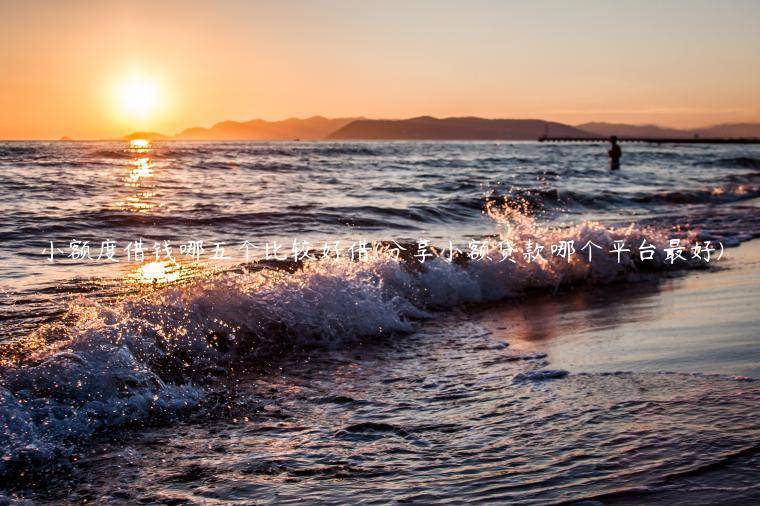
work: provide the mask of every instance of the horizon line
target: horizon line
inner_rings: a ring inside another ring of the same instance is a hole
[[[425,118],[437,120],[466,119],[532,121],[539,121],[547,123],[555,123],[576,128],[589,124],[609,125],[635,127],[652,127],[678,131],[686,133],[706,129],[729,125],[760,125],[760,119],[731,122],[712,123],[701,126],[684,128],[649,122],[639,123],[633,123],[602,121],[586,121],[579,123],[572,123],[536,117],[490,117],[470,115],[441,116],[441,117],[424,114],[407,117],[377,117],[373,118],[364,116],[338,116],[332,117],[319,114],[314,114],[305,117],[293,116],[272,120],[260,118],[254,118],[243,120],[227,119],[215,122],[209,126],[194,126],[186,127],[171,134],[167,134],[157,131],[145,129],[137,129],[118,137],[79,137],[75,138],[64,134],[56,138],[42,137],[24,137],[0,138],[0,142],[47,141],[53,142],[58,141],[64,142],[81,141],[97,142],[108,141],[121,141],[137,133],[142,133],[161,136],[167,138],[162,140],[190,141],[194,139],[175,139],[181,133],[191,129],[204,129],[209,130],[223,123],[237,123],[242,124],[257,121],[262,121],[266,123],[278,123],[291,120],[304,121],[317,118],[329,120],[344,119],[349,119],[353,121],[403,121]],[[266,141],[266,139],[226,139],[232,141]],[[312,139],[309,141],[316,141],[324,139]],[[277,141],[282,139],[272,139],[269,141]],[[218,139],[217,141],[224,141],[225,139]]]

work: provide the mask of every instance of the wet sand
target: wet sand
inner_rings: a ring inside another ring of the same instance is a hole
[[[727,250],[724,257],[711,269],[697,273],[691,272],[662,280],[636,284],[580,288],[568,294],[530,298],[522,303],[490,309],[481,315],[485,326],[493,332],[494,339],[507,341],[513,350],[546,352],[551,367],[577,372],[597,372],[630,371],[635,372],[668,371],[713,373],[760,378],[760,241],[755,240]]]

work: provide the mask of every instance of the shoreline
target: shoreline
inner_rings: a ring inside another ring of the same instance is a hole
[[[545,352],[551,368],[565,369],[571,372],[686,372],[750,377],[760,379],[760,287],[760,240],[755,239],[728,250],[716,269],[691,272],[650,282],[579,288],[561,296],[542,295],[528,298],[513,306],[492,307],[473,316],[493,333],[493,339],[507,341],[516,352]]]

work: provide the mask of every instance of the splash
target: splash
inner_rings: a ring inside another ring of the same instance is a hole
[[[432,312],[460,305],[516,297],[528,290],[556,290],[562,286],[630,281],[672,268],[660,250],[668,245],[664,232],[645,227],[610,228],[593,221],[562,228],[545,227],[510,206],[492,204],[486,210],[497,224],[498,234],[484,240],[486,254],[481,261],[468,261],[462,256],[451,262],[438,255],[419,265],[384,252],[363,262],[328,257],[303,263],[293,271],[262,268],[217,274],[131,296],[106,304],[82,297],[71,306],[66,323],[45,326],[32,337],[52,344],[2,367],[0,387],[0,476],[68,456],[81,440],[108,428],[167,422],[199,407],[206,392],[225,377],[293,348],[304,346],[339,347],[358,340],[399,335],[413,331],[417,321],[431,317]],[[591,262],[582,254],[567,259],[545,255],[542,259],[502,258],[502,244],[552,244],[561,240],[609,246],[616,239],[635,246],[645,240],[659,248],[652,261],[643,264],[633,252],[622,253],[619,263],[614,255],[596,255]],[[167,274],[156,266],[145,267],[159,278]]]

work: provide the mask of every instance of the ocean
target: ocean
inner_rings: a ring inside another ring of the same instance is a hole
[[[268,502],[431,503],[481,501],[538,504],[592,500],[606,503],[667,502],[686,497],[726,501],[756,498],[760,434],[754,420],[760,406],[757,341],[743,342],[742,352],[718,361],[628,367],[609,340],[626,316],[626,294],[741,268],[721,258],[760,235],[760,146],[623,144],[622,171],[609,171],[605,145],[503,142],[1,142],[0,147],[0,467],[0,500],[198,504]],[[584,324],[552,329],[555,335],[593,334],[605,343],[585,346],[578,368],[557,366],[551,351],[559,345],[516,336],[546,335],[545,322],[578,309],[582,304]],[[665,328],[646,338],[667,349],[675,331]],[[753,332],[707,337],[729,347]],[[630,335],[644,335],[649,316],[641,312]],[[603,350],[610,364],[587,365],[595,350]],[[571,261],[557,246],[569,241],[577,248]],[[757,291],[740,300],[758,309]],[[663,303],[644,297],[636,307]],[[646,243],[654,249],[651,259],[643,258]],[[593,304],[577,297],[594,293]]]

